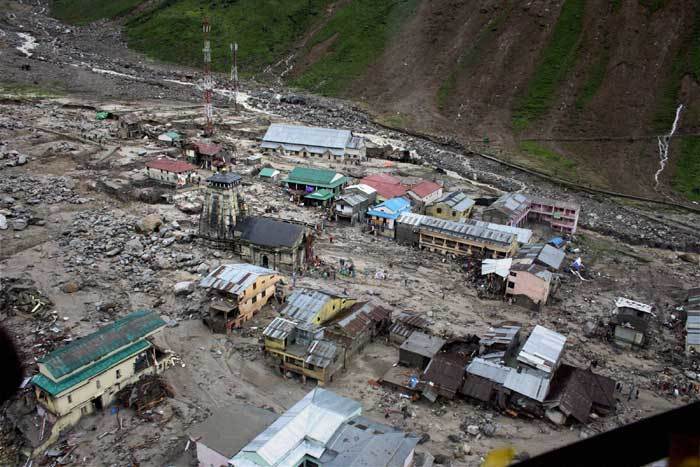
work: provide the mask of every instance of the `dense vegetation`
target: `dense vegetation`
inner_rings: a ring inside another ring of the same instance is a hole
[[[60,19],[65,22],[75,24],[86,24],[96,20],[116,17],[127,13],[140,4],[144,0],[53,0],[51,3],[51,11],[53,16]]]
[[[685,195],[689,200],[700,201],[700,137],[696,136],[687,136],[681,139],[680,145],[680,157],[672,181],[672,185],[675,190]],[[674,145],[674,148],[678,146]]]

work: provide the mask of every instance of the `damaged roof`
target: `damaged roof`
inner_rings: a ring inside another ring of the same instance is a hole
[[[514,260],[515,263],[528,265],[530,264],[537,263],[546,267],[553,271],[559,270],[565,258],[565,252],[547,244],[538,243],[536,244],[528,244],[521,247]]]
[[[537,325],[531,333],[517,357],[518,361],[548,373],[552,372],[558,363],[564,350],[566,339],[563,335],[542,326]]]
[[[477,357],[473,359],[467,367],[466,372],[489,380],[502,385],[510,372],[511,368],[505,366],[500,364]]]
[[[220,266],[200,281],[199,286],[202,287],[214,289],[234,295],[239,295],[243,293],[261,276],[274,275],[279,273],[274,270],[246,263],[230,264]]]
[[[436,386],[441,395],[446,396],[445,392],[454,394],[459,390],[462,385],[465,373],[465,366],[467,358],[457,354],[441,352],[434,356],[428,364],[421,379],[429,386]]]
[[[610,378],[596,374],[590,371],[564,364],[557,371],[550,385],[551,390],[547,398],[547,406],[552,407],[557,406],[562,413],[575,419],[581,423],[587,423],[594,404],[606,410],[613,409],[616,403],[614,394],[615,388],[615,381]]]
[[[434,336],[431,336],[423,332],[415,331],[406,339],[400,347],[400,350],[410,352],[424,357],[431,358],[438,353],[445,343],[445,340]]]
[[[313,365],[317,367],[324,368],[328,367],[335,359],[337,352],[337,346],[333,341],[318,339],[314,339],[307,349],[306,354],[305,363]]]
[[[510,218],[516,218],[521,216],[529,210],[530,202],[526,195],[518,193],[506,193],[497,199],[491,206],[487,207],[485,211],[493,210],[497,210],[505,214]]]
[[[163,328],[167,324],[155,312],[144,310],[138,310],[94,332],[50,353],[38,361],[49,372],[49,376],[58,381],[80,369],[112,354],[125,347],[142,340]]]
[[[494,328],[490,328],[489,331],[484,334],[479,343],[485,346],[490,346],[499,344],[509,346],[517,336],[521,328],[518,326],[505,325],[507,326],[501,326]]]
[[[617,309],[624,308],[628,308],[632,309],[646,313],[651,313],[653,306],[621,297],[617,297],[615,301],[615,305]]]
[[[237,232],[240,232],[240,239],[256,245],[268,247],[293,247],[298,245],[302,242],[305,232],[305,228],[301,225],[265,217],[246,217],[238,222],[233,229]]]

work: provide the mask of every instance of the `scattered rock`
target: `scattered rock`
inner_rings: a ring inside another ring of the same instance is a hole
[[[472,451],[472,449],[470,445],[466,443],[465,442],[462,446],[462,449],[465,455],[470,455]]]
[[[475,425],[469,425],[467,428],[467,433],[473,436],[476,436],[480,431],[479,427]]]
[[[70,281],[70,282],[65,283],[61,288],[64,293],[72,294],[80,290],[80,284],[74,281]]]
[[[693,264],[700,264],[700,255],[693,254],[689,253],[683,253],[679,255],[679,258],[684,261]]]
[[[13,222],[13,229],[17,231],[25,230],[28,224],[28,223],[26,219],[14,219]]]
[[[185,201],[182,201],[176,205],[176,208],[182,212],[188,214],[197,214],[202,211],[202,206],[203,205]]]
[[[207,273],[210,269],[209,265],[206,263],[201,263],[196,269],[197,272],[201,274]]]
[[[105,253],[105,256],[109,257],[113,257],[121,253],[122,249],[123,248],[118,247],[110,250]]]
[[[7,230],[8,228],[8,224],[5,215],[1,214],[0,215],[0,230]]]
[[[146,233],[157,232],[160,227],[163,223],[160,215],[156,214],[150,214],[141,219],[136,225],[137,232],[142,233]]]

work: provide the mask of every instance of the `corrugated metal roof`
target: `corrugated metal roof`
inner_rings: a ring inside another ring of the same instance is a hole
[[[307,146],[329,149],[338,149],[342,150],[350,146],[352,137],[352,133],[348,130],[344,130],[296,125],[271,124],[263,138],[263,142],[272,144],[277,143],[286,143],[301,146]]]
[[[425,318],[415,313],[407,312],[401,312],[395,321],[399,322],[418,329],[428,329],[431,323]]]
[[[549,379],[543,376],[533,374],[523,370],[519,373],[517,369],[511,368],[503,384],[504,387],[520,394],[542,403],[546,397],[549,390]]]
[[[367,212],[367,216],[373,216],[385,218],[396,219],[404,212],[410,209],[410,203],[407,199],[400,198],[391,198],[375,206]]]
[[[638,302],[621,297],[617,297],[615,303],[616,308],[629,308],[633,309],[647,313],[652,313],[652,305],[645,304],[640,302]]]
[[[367,202],[367,198],[359,194],[346,194],[340,196],[338,200],[339,202],[343,202],[353,207],[361,204]]]
[[[466,369],[467,373],[473,374],[482,377],[499,384],[503,384],[511,370],[510,368],[500,364],[477,357],[468,365]]]
[[[513,234],[494,230],[481,225],[475,225],[468,223],[463,223],[450,221],[427,216],[422,221],[419,228],[438,232],[448,235],[476,240],[488,243],[493,243],[503,245],[510,245],[516,237]]]
[[[434,204],[444,204],[448,206],[453,210],[457,212],[463,212],[468,210],[474,206],[475,201],[467,196],[464,192],[458,191],[450,192],[445,194],[439,199]]]
[[[142,340],[128,346],[106,358],[104,358],[82,370],[69,376],[58,382],[53,381],[46,376],[40,373],[35,375],[32,379],[32,383],[40,387],[55,396],[77,385],[81,384],[85,381],[106,371],[123,361],[152,346],[148,340]]]
[[[533,234],[532,230],[528,229],[487,222],[471,219],[467,219],[462,221],[467,224],[479,227],[484,227],[496,231],[516,235],[518,243],[523,244],[527,244],[531,239]]]
[[[520,216],[526,212],[529,208],[530,203],[528,197],[522,194],[516,193],[506,193],[499,198],[486,209],[486,211],[493,210],[497,210],[502,212],[511,218]]]
[[[318,458],[323,454],[326,445],[344,422],[351,418],[360,414],[362,409],[360,404],[350,399],[339,396],[328,390],[316,388],[279,417],[276,421],[254,439],[230,460],[235,465],[241,465],[248,457],[257,455],[270,465],[296,465],[308,451],[313,450],[314,457]]]
[[[327,302],[338,295],[333,295],[328,292],[303,288],[299,288],[294,290],[287,300],[287,304],[280,314],[286,318],[302,322],[310,322],[324,306]]]
[[[292,321],[280,317],[276,317],[266,328],[263,332],[263,335],[270,338],[278,340],[282,340],[286,338],[294,331],[296,327],[296,323]]]
[[[417,227],[421,224],[424,218],[429,217],[427,216],[410,212],[402,212],[397,221],[397,223],[408,225],[413,225],[411,226]]]
[[[512,258],[494,259],[487,258],[482,261],[481,275],[485,275],[494,273],[504,278],[508,277],[510,270],[512,262]]]
[[[422,332],[416,331],[411,334],[400,346],[400,350],[409,352],[426,357],[431,358],[442,348],[446,341],[435,336],[431,336]]]
[[[434,182],[424,180],[411,187],[410,191],[417,195],[421,198],[423,198],[436,192],[442,190],[442,186]]]
[[[333,362],[337,353],[337,347],[335,343],[327,340],[316,339],[312,341],[307,350],[307,354],[305,360],[306,364],[311,364],[321,368],[325,368]]]
[[[102,328],[59,349],[52,352],[39,360],[50,373],[55,380],[59,380],[87,365],[106,357],[124,347],[142,339],[165,327],[166,323],[156,313],[146,310],[138,310]]]
[[[238,295],[243,293],[261,276],[274,275],[279,273],[274,270],[241,262],[240,264],[229,264],[220,266],[200,281],[199,286],[218,290],[229,293],[233,295]]]
[[[264,169],[263,167],[259,173],[260,178],[261,177],[273,177],[277,176],[280,172],[281,171],[272,168],[266,167]]]
[[[499,326],[501,327],[491,328],[481,337],[480,344],[487,346],[498,344],[508,345],[513,341],[520,330],[520,326]]]
[[[331,170],[306,167],[295,167],[289,174],[285,182],[290,183],[314,186],[326,188],[334,188],[341,185],[347,181],[346,177],[339,173]]]
[[[537,325],[533,330],[519,354],[517,359],[521,362],[548,373],[551,373],[558,362],[564,349],[566,337],[556,332],[539,325]]]

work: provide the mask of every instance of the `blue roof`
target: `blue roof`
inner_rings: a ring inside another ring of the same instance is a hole
[[[564,243],[564,239],[560,237],[554,237],[550,239],[548,243],[553,245],[558,248]]]
[[[410,210],[410,202],[404,198],[396,197],[387,200],[371,209],[367,213],[367,215],[372,216],[390,219],[397,219],[401,213]],[[385,212],[378,209],[385,208],[392,212]]]

